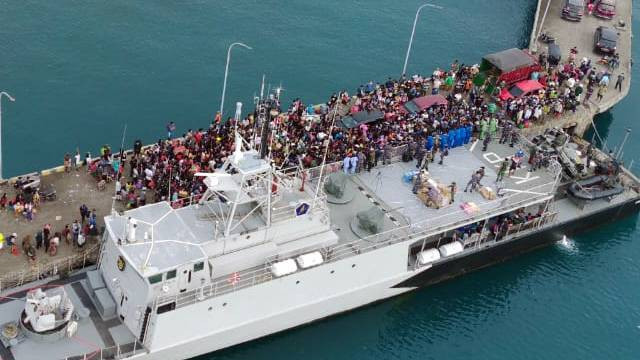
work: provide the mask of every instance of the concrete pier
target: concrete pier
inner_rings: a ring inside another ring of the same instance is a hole
[[[607,111],[620,101],[629,93],[632,61],[631,57],[632,35],[631,22],[632,10],[632,0],[617,0],[616,5],[616,16],[611,20],[605,20],[586,13],[580,22],[567,21],[560,16],[565,2],[561,0],[539,0],[530,39],[529,49],[534,53],[547,52],[547,45],[537,39],[541,33],[548,33],[555,37],[557,43],[562,51],[562,60],[564,61],[568,58],[570,49],[574,46],[579,50],[576,58],[589,57],[594,62],[602,58],[602,54],[594,53],[594,32],[598,26],[606,26],[615,28],[619,34],[617,50],[620,56],[620,66],[612,72],[609,88],[601,101],[597,101],[595,91],[588,106],[581,106],[574,114],[568,113],[550,122],[527,129],[531,133],[537,133],[550,126],[568,127],[576,124],[575,132],[581,135],[589,128],[595,115]],[[618,91],[614,87],[619,73],[624,73],[625,79],[622,85],[622,90]],[[605,65],[594,63],[598,70],[605,69]]]
[[[76,219],[80,221],[79,207],[85,203],[90,210],[95,209],[98,215],[98,228],[101,228],[103,222],[102,217],[110,212],[112,204],[113,185],[100,191],[97,187],[97,182],[91,175],[86,172],[86,167],[82,167],[79,171],[73,171],[66,173],[60,168],[43,171],[41,177],[41,185],[46,186],[54,185],[57,193],[57,199],[50,201],[41,201],[40,207],[36,211],[32,221],[28,221],[25,217],[10,210],[0,211],[0,230],[5,236],[5,245],[0,254],[0,290],[35,278],[40,274],[57,270],[62,271],[68,268],[69,261],[79,260],[87,265],[95,257],[93,253],[88,258],[86,252],[95,252],[99,239],[95,237],[89,237],[86,244],[81,248],[76,247],[61,240],[56,256],[51,256],[42,249],[37,250],[36,262],[29,261],[22,248],[22,241],[25,235],[31,235],[31,244],[35,246],[35,234],[43,229],[44,225],[48,223],[52,225],[52,237],[55,232],[62,232],[66,224],[70,224]],[[13,233],[17,233],[19,254],[13,255],[10,248],[6,244],[6,238]],[[16,192],[10,180],[0,186],[0,191],[7,194],[10,199],[15,197]],[[52,264],[59,264],[53,269]]]

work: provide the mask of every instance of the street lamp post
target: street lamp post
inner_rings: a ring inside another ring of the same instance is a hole
[[[2,91],[4,92],[0,92],[0,181],[4,180],[3,179],[2,168],[2,97],[5,96],[11,101],[14,102],[15,100],[11,95],[6,92]]]
[[[408,48],[406,54],[403,68],[402,72],[402,76],[406,75],[406,69],[407,67],[413,40],[417,23],[421,10],[425,7],[429,7],[438,9],[442,9],[442,7],[440,6],[429,3],[425,3],[418,8],[416,12],[413,24],[411,35],[409,42]]]
[[[224,77],[222,94],[220,108],[220,115],[222,119],[224,116],[224,103],[226,90],[226,86],[228,74],[229,64],[231,55],[231,51],[233,47],[237,45],[245,48],[249,50],[253,49],[247,45],[243,43],[237,42],[231,44],[228,48],[227,55],[225,71]]]

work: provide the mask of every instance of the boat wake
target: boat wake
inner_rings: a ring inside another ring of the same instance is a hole
[[[556,242],[556,244],[560,249],[569,253],[577,253],[578,249],[576,244],[574,240],[567,237],[568,236],[562,236],[564,237],[560,240]]]

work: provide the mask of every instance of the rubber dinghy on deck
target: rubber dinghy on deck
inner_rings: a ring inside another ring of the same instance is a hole
[[[623,192],[624,188],[617,184],[610,184],[608,181],[609,177],[605,175],[598,175],[586,179],[574,182],[569,188],[568,190],[571,195],[582,200],[594,200],[614,196]]]

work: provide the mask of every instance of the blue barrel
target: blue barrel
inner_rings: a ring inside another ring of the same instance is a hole
[[[453,130],[449,130],[448,134],[449,140],[449,148],[453,148],[456,146],[455,143],[455,136],[456,138],[455,131]]]
[[[432,135],[429,135],[427,138],[426,145],[425,143],[425,148],[427,151],[431,151],[433,149],[434,143],[434,139]]]
[[[463,128],[457,128],[455,131],[455,146],[457,147],[463,145],[464,136],[463,132]]]
[[[442,134],[440,137],[440,150],[443,151],[444,151],[445,147],[448,147],[449,142],[449,138],[447,134]]]

